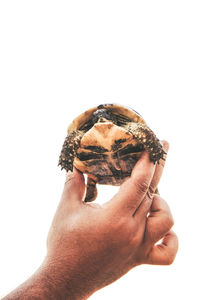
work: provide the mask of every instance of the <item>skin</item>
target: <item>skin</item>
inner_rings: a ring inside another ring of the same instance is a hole
[[[94,203],[84,203],[85,187],[83,175],[76,170],[68,174],[61,199],[50,229],[47,241],[47,254],[45,260],[32,277],[5,298],[3,300],[32,299],[86,299],[95,292],[116,280],[133,268],[142,264],[167,265],[173,263],[178,247],[178,238],[172,230],[173,220],[168,204],[158,195],[154,194],[163,171],[164,163],[163,159],[159,164],[153,164],[149,159],[148,153],[144,152],[141,158],[134,167],[131,177],[122,184],[117,194],[110,200],[101,206]],[[164,150],[168,151],[168,143],[164,141]]]

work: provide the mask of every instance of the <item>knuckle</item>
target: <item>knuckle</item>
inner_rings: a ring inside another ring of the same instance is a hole
[[[127,234],[128,230],[128,226],[127,222],[128,223],[125,217],[120,217],[122,218],[119,218],[117,222],[115,224],[115,229],[118,234],[124,236]]]
[[[155,192],[153,188],[150,186],[149,185],[149,189],[147,191],[147,197],[150,199],[154,198],[153,197],[154,192]]]
[[[132,243],[133,229],[131,228],[130,230],[130,223],[128,222],[126,217],[121,217],[117,219],[114,220],[116,221],[111,223],[113,223],[111,226],[112,231],[119,241],[119,237],[121,241],[121,242],[127,245],[128,244]]]
[[[172,214],[170,212],[166,212],[165,215],[164,219],[165,227],[166,225],[167,229],[171,229],[172,228],[174,224],[174,220]]]
[[[169,253],[166,257],[166,262],[165,260],[166,265],[171,265],[173,262],[175,258],[175,255],[173,253]]]
[[[141,236],[136,233],[135,235],[131,235],[130,240],[129,238],[129,243],[131,247],[135,248],[136,246],[140,245],[141,241]]]
[[[136,187],[139,192],[140,193],[144,194],[148,191],[149,187],[149,185],[147,181],[143,180],[137,180],[135,183]]]

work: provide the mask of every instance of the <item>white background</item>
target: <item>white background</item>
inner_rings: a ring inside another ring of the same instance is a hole
[[[20,1],[0,0],[0,7],[0,153],[0,215],[0,295],[5,295],[34,272],[42,262],[46,249],[46,238],[51,221],[59,201],[66,174],[57,167],[58,158],[66,133],[69,122],[81,112],[98,104],[109,102],[115,102],[132,107],[141,114],[160,139],[167,139],[171,146],[165,171],[160,186],[160,192],[163,198],[168,201],[175,219],[174,229],[179,237],[179,251],[175,261],[171,266],[141,266],[134,269],[115,283],[103,289],[92,296],[92,300],[105,299],[179,299],[183,298],[200,299],[199,284],[200,253],[199,230],[200,226],[199,217],[200,200],[199,195],[199,108],[198,103],[200,99],[200,14],[199,1],[124,1],[74,1]],[[100,186],[98,201],[107,201],[114,192],[113,188]]]

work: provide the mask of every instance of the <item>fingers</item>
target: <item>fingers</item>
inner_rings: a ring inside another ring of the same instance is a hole
[[[151,264],[164,265],[168,265],[172,263],[173,262],[177,252],[178,248],[178,239],[176,235],[173,231],[169,231],[164,237],[162,242],[159,244],[154,246],[148,256],[147,262],[145,263]]]
[[[174,223],[172,215],[170,211],[170,209],[166,202],[158,195],[155,194],[152,201],[152,205],[151,206],[149,215],[147,219],[145,235],[145,241],[148,243],[155,243],[161,239],[172,227]]]
[[[136,211],[135,210],[134,218],[137,222],[137,218],[140,223],[143,219],[146,222],[146,219],[144,219],[147,216],[147,212],[148,213],[151,206],[153,194],[155,193],[159,182],[162,175],[165,164],[165,160],[161,160],[159,164],[156,165],[155,171],[147,193],[142,202]],[[163,147],[165,152],[167,153],[169,149],[169,143],[166,141],[162,141]]]
[[[151,204],[153,195],[155,192],[157,188],[159,182],[162,175],[165,163],[165,160],[161,160],[159,164],[156,165],[154,174],[152,180],[150,184],[149,189],[146,196],[136,211],[134,215],[134,218],[142,219],[146,216],[149,211]],[[162,141],[163,147],[165,152],[167,153],[169,148],[169,143],[166,141]]]
[[[149,190],[150,190],[150,193],[155,193],[157,187],[159,182],[162,175],[165,164],[165,160],[161,159],[157,165],[156,166],[155,172],[151,182]],[[167,153],[169,149],[169,143],[166,141],[162,141],[164,151]],[[165,158],[166,160],[166,155]]]
[[[155,165],[149,159],[149,154],[145,151],[140,159],[135,166],[132,172],[131,177],[126,180],[121,186],[118,192],[106,205],[111,205],[113,209],[116,209],[121,212],[124,211],[133,214],[140,204],[144,198],[149,188],[150,184],[152,180],[155,169]]]

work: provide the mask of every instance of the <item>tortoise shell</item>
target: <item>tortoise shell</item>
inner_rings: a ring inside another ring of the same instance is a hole
[[[113,114],[124,116],[127,118],[127,122],[130,121],[138,123],[146,124],[146,123],[139,113],[132,109],[118,104],[103,104],[96,107],[94,107],[84,112],[75,118],[68,128],[68,134],[75,130],[77,130],[81,128],[86,123],[90,120],[94,112],[95,112],[101,109],[106,109],[112,112],[113,112]]]
[[[96,184],[120,185],[126,178],[130,176],[133,168],[136,163],[145,149],[149,152],[150,159],[154,162],[159,162],[160,159],[163,159],[164,153],[162,146],[151,129],[147,125],[143,118],[135,111],[129,108],[116,104],[103,104],[86,111],[74,119],[68,128],[68,134],[65,140],[61,153],[59,161],[60,166],[67,170],[72,170],[73,166],[83,173],[88,174],[88,179],[86,201],[93,201],[96,197]]]

